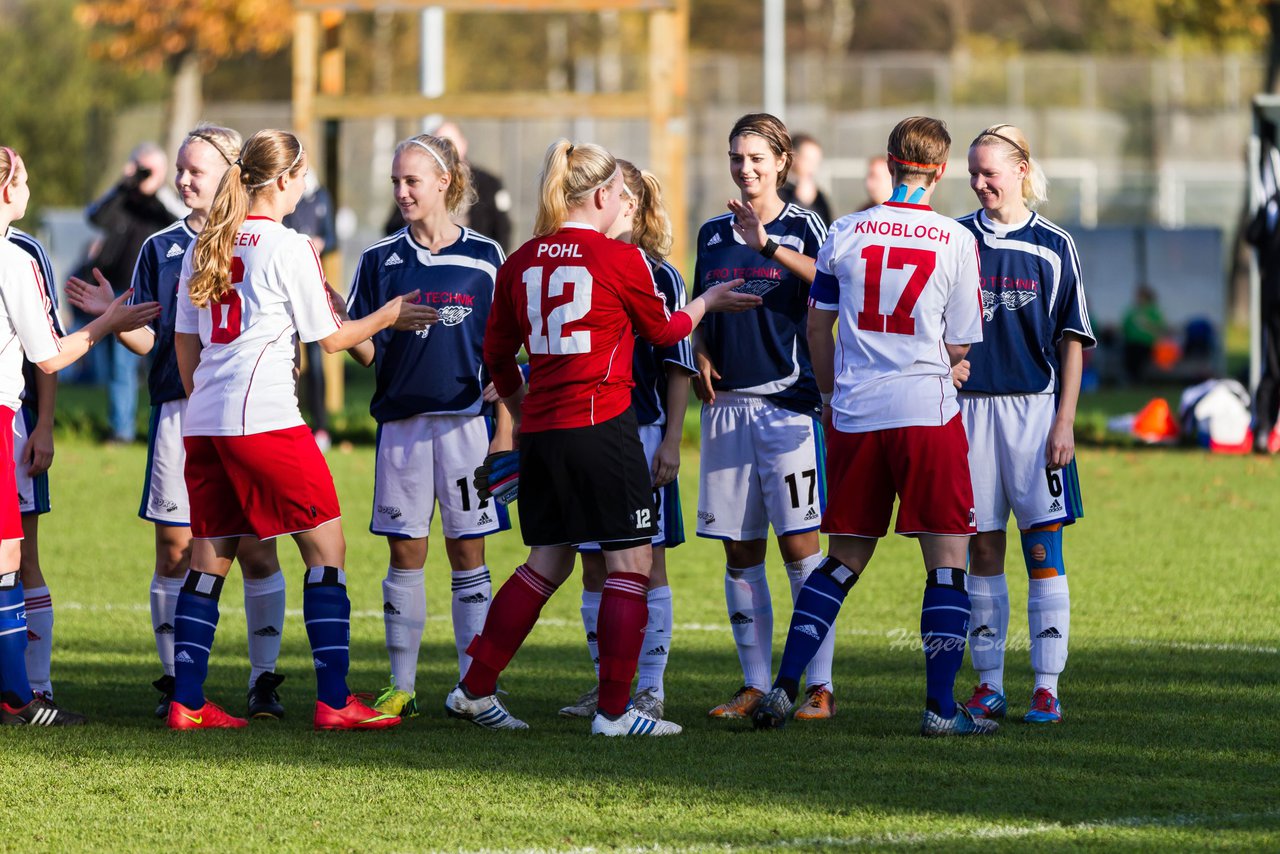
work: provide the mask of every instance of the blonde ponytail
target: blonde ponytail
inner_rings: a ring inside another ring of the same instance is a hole
[[[193,275],[188,285],[190,299],[196,307],[203,308],[218,301],[231,289],[230,270],[236,235],[246,219],[253,198],[263,193],[274,193],[273,182],[286,175],[297,177],[305,167],[305,153],[297,137],[287,131],[263,130],[247,140],[219,183],[207,222],[197,239],[193,259]]]
[[[609,182],[618,169],[618,163],[611,154],[600,146],[592,144],[576,145],[562,138],[547,149],[540,179],[539,204],[534,227],[534,237],[541,237],[554,233],[560,229],[566,220],[569,209],[579,204],[598,188]]]
[[[663,201],[660,182],[652,173],[639,169],[628,161],[619,159],[617,163],[622,171],[622,176],[628,191],[636,201],[637,207],[632,220],[632,242],[643,250],[652,259],[663,262],[670,253],[673,239],[671,222]]]

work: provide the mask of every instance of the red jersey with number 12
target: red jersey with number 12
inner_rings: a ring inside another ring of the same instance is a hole
[[[554,234],[527,242],[501,266],[484,342],[484,358],[500,395],[513,395],[523,382],[515,357],[522,344],[530,357],[529,391],[523,403],[521,431],[526,433],[591,426],[619,416],[631,403],[634,331],[658,347],[671,346],[688,335],[693,325],[687,313],[670,314],[639,247],[611,239],[584,224],[568,223]]]

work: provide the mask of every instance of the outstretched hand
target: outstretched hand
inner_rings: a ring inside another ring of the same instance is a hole
[[[712,286],[701,294],[707,313],[719,312],[730,313],[739,313],[753,309],[763,304],[763,298],[757,295],[739,292],[735,289],[744,284],[744,280],[740,278]]]
[[[402,296],[394,298],[384,305],[384,309],[393,313],[394,320],[390,326],[397,331],[420,331],[438,322],[438,312],[432,307],[421,305],[415,302],[419,297],[421,291],[415,290]]]
[[[754,208],[740,200],[734,199],[727,202],[727,207],[734,216],[732,227],[737,234],[742,238],[745,244],[755,251],[760,251],[769,239],[763,224]]]
[[[106,312],[115,298],[114,290],[111,284],[96,266],[92,272],[97,284],[91,284],[74,276],[70,278],[66,285],[65,292],[68,299],[74,306],[88,314],[100,316]]]
[[[160,315],[160,306],[157,301],[130,305],[126,304],[133,294],[132,287],[111,302],[101,316],[107,323],[107,330],[112,333],[127,332],[149,324]]]

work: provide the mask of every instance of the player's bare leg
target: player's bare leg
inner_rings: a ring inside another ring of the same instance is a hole
[[[1006,532],[1002,531],[979,532],[969,540],[969,594],[972,607],[969,632],[970,656],[979,681],[965,707],[976,717],[999,718],[1005,715],[1007,705],[1003,689],[1004,662],[1010,610],[1005,564],[1007,541]]]

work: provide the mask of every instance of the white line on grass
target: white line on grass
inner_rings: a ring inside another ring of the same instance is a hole
[[[1153,639],[1131,638],[1126,641],[1131,646],[1166,649],[1194,652],[1238,652],[1267,655],[1280,655],[1280,647],[1244,644],[1222,643],[1194,643]],[[117,611],[122,612],[149,612],[150,606],[144,602],[116,603],[91,603],[69,602],[59,600],[55,606],[59,609],[85,611],[92,613]],[[730,629],[727,624],[679,623],[673,627],[677,631],[728,633]],[[840,635],[895,638],[904,630],[891,630],[887,632],[841,627],[839,631]],[[556,618],[541,618],[537,624],[557,628],[581,628],[581,622]],[[351,619],[381,619],[385,616],[382,610],[358,610],[352,612]],[[452,617],[442,614],[428,616],[428,622],[450,621]],[[302,617],[302,609],[290,609],[285,613],[291,617]]]
[[[1280,811],[1273,810],[1258,813],[1204,814],[1182,814],[1170,816],[1139,816],[1102,819],[1067,824],[1052,822],[1039,822],[1027,825],[1005,824],[984,825],[973,828],[928,832],[911,831],[843,837],[832,836],[785,839],[770,838],[756,846],[769,848],[860,847],[871,845],[920,845],[976,839],[989,840],[1014,839],[1051,834],[1076,834],[1110,830],[1184,828],[1250,820],[1280,818]],[[721,844],[668,847],[659,844],[607,850],[631,854],[651,852],[735,851],[751,844]],[[470,854],[538,854],[554,851],[570,854],[594,854],[602,849],[588,846],[568,849],[475,849]]]

